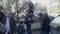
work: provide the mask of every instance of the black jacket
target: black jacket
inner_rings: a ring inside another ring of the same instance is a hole
[[[25,22],[24,20],[25,24],[33,23],[33,19],[31,18],[25,17]],[[29,19],[30,19],[30,20],[29,21]]]
[[[0,23],[3,23],[1,22],[3,17],[5,16],[1,10],[0,13]],[[0,32],[0,34],[5,34],[1,32]]]
[[[14,18],[12,17],[11,16],[10,23],[10,34],[16,33],[16,22]],[[1,19],[1,23],[5,25],[6,23],[6,17],[5,16]]]
[[[0,11],[0,22],[1,20],[5,15],[4,16],[3,12]]]
[[[50,30],[50,26],[49,26],[51,19],[47,16],[46,18],[45,16],[42,27],[42,31],[46,31],[49,32]]]

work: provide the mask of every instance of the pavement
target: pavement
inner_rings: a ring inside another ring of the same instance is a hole
[[[34,30],[33,29],[32,34],[40,34],[42,32],[39,30]],[[28,34],[26,30],[25,33],[26,34]]]
[[[41,27],[39,22],[37,23],[32,24],[32,28],[31,26],[32,30],[32,34],[40,34],[40,30],[39,30]],[[27,29],[26,25],[24,25],[24,28]],[[28,34],[26,30],[25,33],[26,34]]]
[[[34,30],[36,31],[32,31],[32,34],[40,34],[40,31],[38,30]]]
[[[39,22],[32,24],[31,29],[32,27],[32,34],[40,34],[41,30],[39,30],[41,27]],[[26,25],[24,25],[24,28],[27,29]],[[26,30],[25,33],[26,34],[28,34]]]

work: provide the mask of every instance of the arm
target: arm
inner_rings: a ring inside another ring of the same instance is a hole
[[[13,24],[14,30],[14,34],[16,34],[16,22],[14,18],[13,20]]]

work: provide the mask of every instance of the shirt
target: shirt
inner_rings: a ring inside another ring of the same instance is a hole
[[[10,18],[6,17],[6,23],[5,27],[6,25],[6,30],[5,34],[8,34],[9,31],[10,34],[10,24],[9,19]]]

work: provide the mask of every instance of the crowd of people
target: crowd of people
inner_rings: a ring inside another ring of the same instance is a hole
[[[3,24],[3,26],[1,25],[0,28],[2,28],[0,31],[0,34],[24,34],[25,33],[24,24],[28,25],[26,27],[27,27],[27,32],[28,32],[28,34],[32,34],[31,24],[33,24],[34,23],[34,21],[32,17],[34,17],[33,4],[32,3],[29,4],[29,7],[31,8],[26,11],[26,16],[23,15],[22,16],[21,18],[17,18],[18,20],[15,20],[15,18],[13,17],[12,13],[8,11],[7,13],[6,11],[2,11],[3,9],[0,10],[0,23]],[[49,23],[50,23],[51,19],[48,17],[48,14],[45,14],[43,15],[42,13],[39,13],[38,17],[39,16],[39,21],[41,25],[41,30],[42,30],[42,33],[41,34],[49,34],[50,31],[50,26],[49,26]],[[2,8],[2,7],[1,8]],[[3,27],[3,28],[2,27]]]

